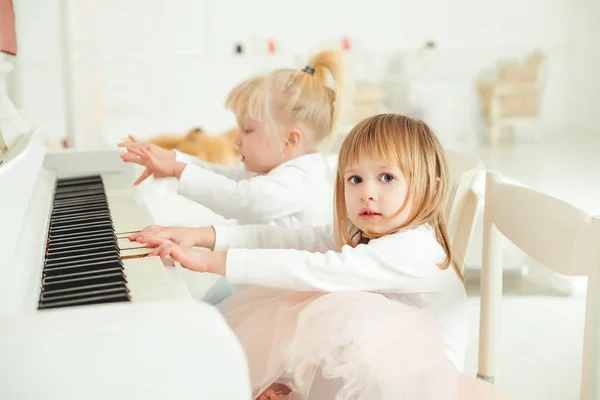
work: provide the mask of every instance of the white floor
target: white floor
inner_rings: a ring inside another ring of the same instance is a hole
[[[516,400],[561,400],[578,399],[579,393],[580,365],[585,302],[583,297],[506,296],[503,305],[503,325],[497,384]],[[593,214],[600,214],[600,136],[569,133],[546,137],[542,144],[490,149],[483,147],[475,150],[488,169],[496,169],[510,177],[569,202]],[[209,224],[215,222],[215,216],[194,213],[194,205],[180,198],[177,205],[179,220],[172,220],[172,212],[155,204],[153,211],[158,224],[170,219],[172,224],[187,225]],[[479,302],[478,297],[470,297],[472,313],[471,334],[466,370],[471,373],[476,373]],[[199,277],[197,273],[186,277],[196,296],[200,296],[215,280],[209,276]],[[165,188],[153,193],[153,197],[162,192]]]

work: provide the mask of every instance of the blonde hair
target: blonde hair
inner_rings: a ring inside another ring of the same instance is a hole
[[[256,76],[237,85],[229,94],[226,100],[226,107],[239,117],[253,119],[265,124],[268,132],[274,137],[281,141],[281,135],[276,135],[283,128],[298,123],[305,123],[314,130],[314,136],[309,144],[315,147],[334,132],[340,116],[340,96],[344,86],[344,82],[341,52],[332,50],[328,50],[317,53],[310,58],[307,66],[314,69],[314,74],[298,69],[278,69],[266,75]],[[335,90],[327,86],[329,73],[333,79]]]
[[[452,264],[459,277],[464,280],[463,270],[453,256],[446,227],[444,208],[448,183],[447,163],[443,149],[435,135],[426,123],[396,114],[382,114],[362,120],[349,132],[343,143],[339,152],[337,175],[335,185],[335,222],[336,241],[339,246],[349,245],[353,247],[361,243],[368,243],[369,240],[406,229],[410,229],[425,224],[431,224],[438,241],[446,254],[446,259],[439,267],[444,270]],[[368,157],[374,159],[383,159],[390,164],[398,166],[409,181],[406,198],[398,211],[386,220],[393,219],[405,209],[409,201],[412,200],[412,209],[405,222],[400,226],[386,232],[362,232],[349,221],[344,197],[345,171],[359,161],[360,157]]]

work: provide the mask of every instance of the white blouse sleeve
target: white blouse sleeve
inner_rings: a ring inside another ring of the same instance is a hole
[[[262,225],[242,225],[240,226],[214,226],[216,234],[215,247],[215,251],[238,248],[253,249],[288,249],[305,250],[313,252],[325,252],[335,248],[335,242],[333,234],[333,226],[329,225],[323,226],[310,226],[298,228],[290,228]]]
[[[245,170],[243,166],[230,166],[208,163],[194,156],[175,150],[176,160],[191,165],[197,166],[224,176],[236,181],[249,178],[256,175]]]
[[[188,164],[183,171],[178,184],[178,193],[187,197],[209,208],[218,214],[230,219],[257,219],[270,220],[280,218],[294,213],[303,210],[307,200],[305,196],[306,187],[310,186],[309,175],[306,170],[294,164],[278,168],[265,175],[260,175],[242,180],[235,180],[196,165]]]
[[[328,292],[349,291],[365,291],[399,293],[419,293],[434,292],[442,271],[436,264],[444,261],[443,251],[429,232],[404,232],[372,241],[367,245],[359,245],[355,248],[344,246],[341,252],[329,251],[323,253],[295,250],[267,250],[237,249],[229,250],[227,255],[226,276],[230,282],[258,285],[277,288],[308,291],[312,290]]]

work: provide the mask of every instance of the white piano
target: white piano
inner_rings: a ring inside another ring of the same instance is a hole
[[[120,161],[119,151],[64,151],[47,154],[37,131],[29,129],[0,89],[0,369],[0,399],[226,399],[244,400],[250,398],[249,373],[242,348],[218,311],[212,306],[192,299],[181,277],[181,267],[165,266],[157,257],[140,257],[145,252],[127,241],[128,232],[137,231],[153,222],[137,188],[131,186],[135,176],[133,167]]]

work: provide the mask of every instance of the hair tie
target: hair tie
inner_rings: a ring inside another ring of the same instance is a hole
[[[305,68],[300,71],[305,72],[313,76],[314,76],[316,70],[308,65],[304,67]]]

